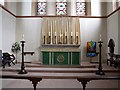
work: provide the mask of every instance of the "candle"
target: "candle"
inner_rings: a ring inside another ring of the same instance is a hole
[[[101,40],[101,33],[100,35],[100,42]]]
[[[50,33],[49,31],[49,35],[50,37]]]
[[[44,37],[45,36],[45,32],[43,32]]]
[[[62,36],[60,32],[60,44],[62,39],[61,38],[61,36]]]
[[[23,40],[24,38],[24,33],[22,36]]]
[[[78,32],[76,32],[76,36],[78,36]]]
[[[65,36],[67,36],[67,32],[65,32]]]
[[[56,37],[56,33],[55,31],[55,35]]]
[[[64,34],[61,34],[61,38],[63,35]]]
[[[22,36],[22,41],[25,41],[24,37],[24,33]]]
[[[71,32],[71,36],[73,36],[73,32]]]
[[[60,34],[60,38],[62,36],[61,32]]]

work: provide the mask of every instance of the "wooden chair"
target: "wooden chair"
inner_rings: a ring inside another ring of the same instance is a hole
[[[115,44],[113,39],[110,39],[108,45],[109,49],[109,53],[107,54],[111,57],[108,59],[107,60],[107,66],[109,61],[110,62],[110,66],[114,65],[115,68],[119,66],[120,66],[120,54],[115,54],[114,51]]]
[[[108,53],[108,54],[110,58],[108,59],[107,60],[107,66],[109,63],[111,67],[114,63],[115,58],[115,54],[113,53]]]
[[[115,58],[116,58],[114,61],[114,66],[115,68],[120,67],[120,55],[119,54],[115,54]]]
[[[109,51],[109,53],[108,54],[110,58],[108,59],[107,60],[107,66],[110,61],[110,65],[111,67],[114,63],[114,59],[115,61],[114,57],[115,59],[114,50],[115,44],[113,39],[110,39],[108,43]]]
[[[3,53],[2,60],[2,65],[4,69],[5,67],[5,66],[7,63],[10,67],[11,65],[12,62],[15,66],[15,63],[13,61],[15,60],[15,56],[13,54],[11,55],[8,53]]]

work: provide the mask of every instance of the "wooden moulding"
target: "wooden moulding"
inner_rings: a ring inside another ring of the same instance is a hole
[[[44,16],[17,16],[7,9],[2,5],[0,3],[0,7],[12,15],[17,18],[36,18],[49,17],[72,17],[85,18],[107,18],[114,14],[115,13],[120,10],[120,7],[119,7],[108,15],[104,16],[67,16],[69,15],[62,16],[58,16],[56,15],[52,16],[48,15]]]

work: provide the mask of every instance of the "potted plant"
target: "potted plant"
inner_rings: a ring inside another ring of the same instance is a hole
[[[17,62],[17,54],[20,50],[20,44],[18,42],[14,42],[16,43],[13,43],[11,50],[12,52],[16,54],[16,64]]]

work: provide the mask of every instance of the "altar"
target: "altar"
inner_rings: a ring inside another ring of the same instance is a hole
[[[42,24],[43,24],[41,32],[41,52],[42,60],[42,64],[56,65],[60,64],[58,65],[80,65],[80,56],[81,58],[80,45],[81,42],[80,37],[80,23],[78,18],[64,17],[66,18],[62,17],[55,17],[57,18],[53,17],[54,18],[50,17],[52,18],[43,18],[43,20]]]
[[[43,46],[41,50],[42,54],[42,63],[44,64],[55,65],[59,65],[57,64],[62,65],[80,65],[80,60],[81,54],[80,49],[76,46],[78,45],[74,46],[70,45],[72,46],[67,45],[65,46],[66,45],[61,45],[53,46],[55,45],[49,46],[50,45],[47,45]]]

